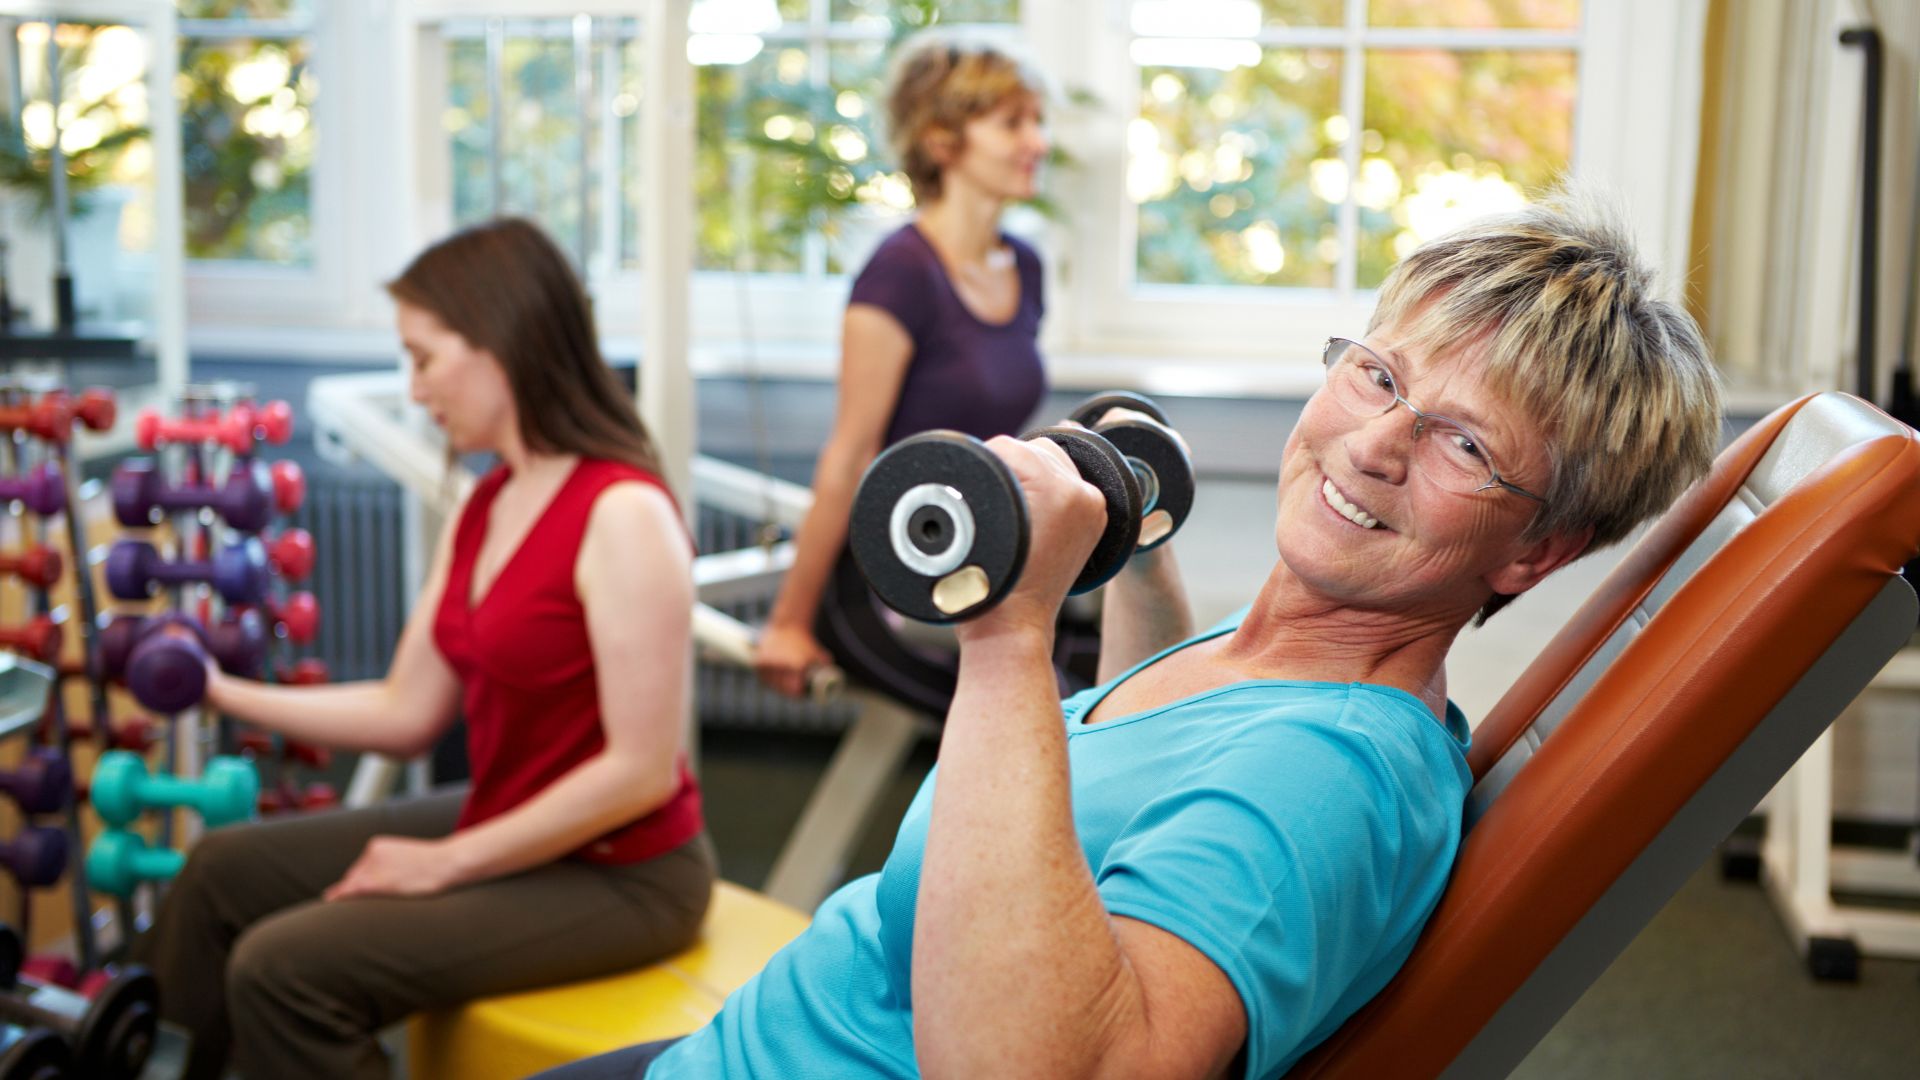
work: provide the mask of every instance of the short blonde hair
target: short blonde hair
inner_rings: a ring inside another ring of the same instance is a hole
[[[1654,274],[1640,260],[1618,216],[1590,192],[1561,190],[1520,211],[1485,218],[1418,248],[1388,274],[1368,330],[1391,325],[1404,340],[1438,355],[1469,342],[1484,355],[1490,387],[1529,415],[1545,439],[1553,465],[1543,507],[1527,531],[1531,539],[1593,531],[1588,551],[1616,542],[1664,509],[1711,466],[1722,431],[1719,377],[1697,324],[1682,308],[1656,296]],[[1497,595],[1481,613],[1482,621],[1512,598]]]
[[[957,140],[967,122],[990,112],[1011,99],[1028,96],[1044,101],[1049,97],[1043,78],[1030,64],[987,42],[949,32],[935,31],[918,36],[898,51],[888,80],[886,95],[888,140],[919,201],[938,199],[942,190],[942,167],[927,148],[927,136],[938,130],[950,131]]]

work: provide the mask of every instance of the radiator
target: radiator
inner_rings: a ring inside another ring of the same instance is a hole
[[[310,470],[305,502],[291,523],[312,532],[317,554],[312,575],[302,587],[314,592],[322,614],[315,642],[293,648],[294,657],[323,659],[336,682],[383,677],[404,626],[411,598],[405,593],[404,568],[403,490],[387,478],[344,476],[340,471],[323,467]]]

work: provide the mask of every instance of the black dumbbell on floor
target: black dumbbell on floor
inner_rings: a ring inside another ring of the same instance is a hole
[[[1169,425],[1166,416],[1152,400],[1135,393],[1119,391],[1096,395],[1075,408],[1068,419],[1089,427],[1109,440],[1127,461],[1142,489],[1141,522],[1138,550],[1147,551],[1166,542],[1183,525],[1192,508],[1196,484],[1193,465],[1184,444]],[[1103,415],[1116,408],[1137,412],[1150,419],[1129,417],[1095,425]]]
[[[0,993],[0,1020],[48,1029],[64,1040],[73,1058],[72,1076],[101,1080],[135,1080],[143,1070],[158,1034],[158,987],[153,975],[144,968],[131,964],[109,978],[91,997],[19,977],[19,962],[23,950],[16,931],[0,923],[0,977],[7,989]]]
[[[850,520],[850,546],[861,571],[882,601],[906,616],[930,623],[953,623],[979,615],[1001,600],[1018,580],[1027,556],[1031,528],[1024,496],[1011,470],[981,441],[956,432],[935,431],[905,439],[881,454],[869,467],[856,492]],[[1141,490],[1123,455],[1105,438],[1080,428],[1044,428],[1023,438],[1048,438],[1063,448],[1083,477],[1101,491],[1107,502],[1107,527],[1070,591],[1078,594],[1098,587],[1119,571],[1135,548],[1139,535]]]
[[[65,1043],[54,1033],[43,1028],[24,1028],[9,1024],[0,1024],[0,1080],[66,1080],[74,1075],[72,1055]]]

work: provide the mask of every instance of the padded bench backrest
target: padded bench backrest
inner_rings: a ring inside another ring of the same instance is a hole
[[[1296,1077],[1501,1076],[1507,1074],[1912,634],[1920,608],[1898,571],[1920,548],[1920,444],[1913,431],[1851,395],[1828,393],[1802,399],[1763,419],[1720,455],[1712,471],[1649,531],[1476,729],[1469,759],[1478,782],[1466,808],[1470,825],[1449,888],[1405,967],[1385,989],[1289,1074]]]

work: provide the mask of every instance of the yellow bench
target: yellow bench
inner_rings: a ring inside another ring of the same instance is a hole
[[[648,968],[579,983],[483,999],[460,1007],[414,1016],[407,1027],[412,1080],[515,1080],[537,1071],[632,1044],[681,1035],[700,1027],[717,1012],[727,994],[758,972],[772,955],[804,930],[810,920],[789,907],[731,883],[718,882],[700,941],[689,949]]]

